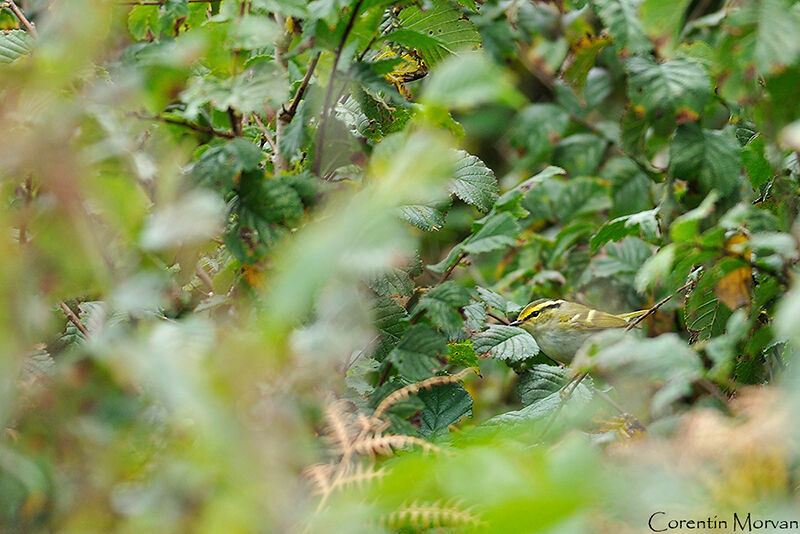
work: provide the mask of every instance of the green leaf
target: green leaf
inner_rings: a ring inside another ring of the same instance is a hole
[[[483,253],[506,248],[516,244],[516,237],[520,234],[521,229],[514,216],[506,212],[487,216],[487,220],[479,230],[472,236],[463,243],[463,250],[469,253]]]
[[[465,319],[465,326],[470,331],[478,331],[483,329],[486,325],[488,315],[485,306],[480,302],[474,302],[464,307],[463,311]]]
[[[420,380],[430,377],[439,366],[436,358],[446,350],[445,339],[429,326],[420,324],[409,327],[396,347],[387,356],[388,361],[394,364],[400,374],[410,380]]]
[[[479,368],[477,355],[476,354],[471,340],[466,340],[460,342],[448,344],[448,356],[447,354],[448,363],[464,367],[477,369]],[[474,303],[479,305],[479,303]]]
[[[691,125],[681,125],[677,130],[670,144],[670,173],[678,178],[697,183],[704,194],[716,189],[722,196],[731,195],[739,187],[740,161],[740,148],[738,142],[729,130],[705,130],[692,123]]]
[[[568,369],[548,364],[536,364],[520,376],[517,385],[517,390],[523,405],[527,406],[541,402],[555,393],[559,393],[561,389],[568,381],[571,373]],[[572,394],[588,399],[592,396],[592,381],[590,377],[585,377]]]
[[[370,288],[380,295],[388,297],[397,296],[409,296],[413,293],[414,287],[414,282],[406,271],[393,267],[390,271],[382,272],[376,274],[370,278],[367,282]]]
[[[514,146],[525,149],[534,159],[544,158],[552,151],[556,144],[563,136],[567,130],[570,120],[568,113],[562,108],[553,104],[532,104],[524,109],[516,116],[511,127],[511,141]]]
[[[463,18],[460,9],[452,2],[448,0],[442,0],[434,3],[430,9],[424,11],[414,4],[402,10],[398,16],[401,28],[405,31],[401,34],[394,32],[387,34],[386,39],[417,49],[427,63],[432,67],[446,56],[465,49],[477,49],[481,43],[480,35],[472,22]]]
[[[800,54],[800,12],[796,8],[796,3],[788,0],[759,0],[755,4],[757,11],[757,23],[754,58],[759,71],[765,73],[772,73],[776,67],[789,65],[795,62]]]
[[[674,401],[691,392],[691,384],[703,376],[703,364],[696,352],[689,347],[676,333],[664,334],[654,338],[638,339],[626,332],[612,330],[593,336],[579,353],[573,363],[574,368],[593,368],[619,376],[627,376],[633,380],[644,380],[663,384],[661,388],[651,399],[651,409],[656,413],[661,413]]]
[[[491,103],[505,104],[517,108],[524,104],[525,98],[516,89],[509,73],[488,60],[484,54],[471,53],[446,58],[429,76],[422,97],[427,103],[449,109],[461,110]]]
[[[615,47],[619,50],[626,49],[633,54],[648,52],[653,46],[645,34],[640,21],[638,11],[642,0],[592,0],[595,11],[601,20],[609,29],[615,40]]]
[[[652,255],[651,248],[641,240],[635,237],[628,237],[618,244],[611,244],[606,247],[607,255],[595,258],[591,262],[592,269],[596,277],[616,277],[620,278],[626,274],[632,274],[636,273],[645,261]]]
[[[675,244],[669,244],[661,249],[644,263],[635,277],[635,288],[640,293],[656,284],[661,282],[669,277],[675,258]]]
[[[587,77],[590,71],[595,65],[598,54],[611,43],[611,39],[604,35],[596,37],[586,36],[573,46],[573,56],[569,65],[564,72],[564,78],[576,91],[580,95],[586,82]]]
[[[570,176],[584,176],[594,174],[602,160],[607,142],[597,135],[588,133],[581,133],[572,135],[562,140],[556,145],[553,157],[553,164],[565,169]]]
[[[660,208],[656,208],[648,210],[614,219],[604,224],[591,239],[590,244],[590,249],[592,254],[596,253],[601,247],[610,241],[617,242],[628,236],[644,234],[646,236],[655,237],[658,227],[656,216]]]
[[[628,95],[634,106],[641,106],[650,118],[660,118],[666,115],[673,116],[680,115],[685,120],[696,120],[703,110],[711,95],[711,81],[704,67],[698,63],[684,58],[678,58],[657,64],[652,58],[644,56],[634,56],[625,63],[629,78]]]
[[[456,151],[458,159],[455,165],[455,171],[449,185],[450,191],[463,201],[475,206],[483,212],[489,211],[499,197],[499,188],[494,173],[478,158],[462,150]]]
[[[539,353],[539,348],[534,339],[529,333],[521,328],[503,325],[492,325],[489,329],[472,337],[475,349],[478,354],[490,353],[492,357],[512,363],[521,361],[534,356]]]
[[[291,122],[284,127],[283,134],[279,141],[279,149],[284,157],[290,159],[297,154],[308,141],[308,127],[309,115],[305,99],[299,105]]]
[[[381,296],[373,301],[372,310],[376,329],[380,332],[389,336],[394,340],[399,340],[408,326],[409,319],[406,310],[391,298],[387,296]]]
[[[425,231],[436,231],[441,229],[445,223],[445,215],[436,207],[424,205],[408,205],[398,208],[398,213],[401,218],[410,224]]]
[[[667,38],[674,40],[678,35],[682,26],[686,10],[692,0],[644,0],[640,9],[642,24],[648,36],[657,43]]]
[[[742,149],[741,153],[744,167],[747,173],[753,188],[757,190],[763,185],[773,178],[773,173],[772,168],[765,155],[765,143],[762,135],[757,135],[752,138]]]
[[[30,53],[33,47],[34,39],[25,30],[11,30],[6,33],[0,33],[0,64],[10,63],[22,56]]]
[[[473,399],[461,384],[454,383],[423,390],[418,393],[418,397],[425,404],[420,414],[420,426],[419,435],[431,438],[438,435],[450,425],[455,423],[464,415],[472,416]]]
[[[609,216],[614,217],[645,211],[653,205],[653,201],[650,189],[652,182],[637,164],[625,157],[615,157],[606,162],[600,175],[611,182],[612,206]]]
[[[142,40],[149,36],[155,37],[159,35],[160,31],[158,18],[159,14],[158,7],[149,5],[134,6],[128,14],[128,28],[133,38],[137,40]]]
[[[698,235],[700,222],[711,215],[714,211],[714,206],[719,197],[717,193],[712,191],[703,201],[698,207],[683,214],[674,221],[670,227],[670,235],[674,241],[692,242]]]
[[[468,290],[454,281],[447,281],[427,292],[420,300],[410,316],[415,317],[424,311],[432,322],[443,329],[446,333],[451,334],[458,331],[462,325],[462,319],[458,309],[469,304],[470,298]]]
[[[608,209],[611,205],[608,186],[596,179],[588,178],[573,178],[565,183],[558,195],[554,204],[554,208],[559,219],[563,222],[568,222],[582,215],[589,214]]]

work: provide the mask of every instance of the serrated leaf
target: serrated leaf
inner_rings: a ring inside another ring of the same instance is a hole
[[[594,178],[575,178],[566,182],[559,192],[554,203],[554,208],[559,219],[565,223],[570,221],[582,215],[589,214],[608,209],[611,205],[610,192],[606,183]]]
[[[445,339],[429,326],[425,325],[413,325],[407,329],[397,346],[387,355],[387,360],[393,363],[401,375],[411,380],[420,380],[430,377],[439,366],[436,358],[446,350]]]
[[[485,306],[479,302],[473,302],[463,308],[463,311],[465,319],[465,323],[468,330],[473,331],[477,331],[482,330],[485,326],[488,315]]]
[[[591,266],[592,270],[597,277],[610,277],[614,276],[619,277],[626,274],[632,275],[637,272],[642,265],[652,254],[650,247],[641,240],[635,237],[628,237],[618,244],[611,244],[606,247],[607,255],[592,259]]]
[[[412,318],[425,311],[428,318],[435,324],[443,329],[446,333],[451,334],[458,331],[462,325],[462,320],[458,309],[469,304],[470,298],[468,290],[456,282],[451,280],[443,283],[424,294],[411,314]]]
[[[797,31],[800,26],[800,14],[797,9],[793,9],[794,3],[786,0],[760,0],[755,3],[757,11],[757,22],[754,57],[756,64],[761,72],[770,73],[776,66],[793,64],[800,54],[800,36]]]
[[[401,218],[410,224],[425,231],[436,231],[441,229],[445,223],[445,215],[437,208],[432,206],[422,205],[407,205],[398,208],[398,213]]]
[[[289,159],[296,155],[309,140],[308,133],[308,113],[305,99],[299,105],[293,118],[289,124],[284,127],[282,136],[279,140],[279,150],[283,156]]]
[[[595,36],[587,35],[580,39],[572,48],[572,55],[569,65],[564,72],[564,78],[576,91],[579,95],[581,94],[590,70],[595,66],[596,58],[601,51],[613,41],[607,35]]]
[[[643,53],[648,51],[652,48],[652,44],[645,34],[640,20],[638,10],[642,0],[592,0],[595,11],[601,20],[609,29],[615,41],[615,46],[618,50],[625,49],[632,53]]]
[[[512,363],[524,360],[538,354],[539,348],[534,339],[530,334],[521,328],[503,325],[492,325],[489,329],[472,337],[475,349],[478,354],[490,353],[492,357]]]
[[[420,427],[419,434],[426,437],[433,437],[446,430],[448,426],[455,423],[464,415],[471,416],[473,401],[471,397],[461,384],[454,383],[423,390],[418,393],[418,397],[424,404],[420,414]]]
[[[741,153],[744,167],[747,173],[753,188],[757,190],[766,183],[773,177],[773,172],[770,164],[765,155],[765,144],[763,136],[757,135],[752,138],[742,149]]]
[[[570,371],[566,368],[545,364],[536,364],[520,376],[517,386],[517,391],[524,406],[528,406],[543,401],[552,394],[560,392],[561,388],[570,380]],[[587,399],[591,397],[592,379],[586,376],[576,388],[572,395],[576,394]]]
[[[402,336],[408,326],[408,315],[405,309],[398,305],[393,299],[383,296],[374,300],[372,311],[374,318],[376,328],[381,332],[397,340]]]
[[[699,184],[702,192],[707,193],[715,189],[723,196],[732,194],[739,185],[740,161],[740,147],[734,136],[727,130],[712,130],[702,129],[694,124],[680,126],[670,144],[670,171],[675,177]]]
[[[133,38],[137,40],[145,39],[148,35],[157,36],[160,32],[158,17],[158,7],[150,5],[140,5],[132,8],[128,15],[128,28]]]
[[[499,196],[499,187],[493,171],[486,166],[480,159],[462,150],[456,151],[458,159],[455,165],[455,171],[449,185],[450,191],[463,201],[475,206],[483,212],[489,211]]]
[[[380,295],[388,297],[397,296],[409,296],[412,294],[414,287],[413,281],[407,272],[401,269],[393,268],[389,271],[377,273],[366,281],[370,288]]]
[[[521,229],[514,216],[506,211],[498,214],[488,216],[487,220],[477,232],[463,243],[463,250],[472,253],[483,253],[505,248],[516,245],[516,238],[519,234]]]
[[[594,174],[602,160],[607,141],[596,135],[588,133],[579,133],[567,137],[558,142],[554,149],[553,160],[554,165],[564,168],[569,175],[576,176],[586,176]]]
[[[524,108],[515,118],[511,128],[511,142],[515,147],[523,148],[535,159],[543,158],[552,151],[556,144],[566,132],[570,121],[568,113],[562,108],[556,105],[544,103],[540,104],[536,103]]]
[[[461,12],[457,6],[448,0],[442,0],[434,3],[430,9],[424,11],[414,4],[402,10],[398,16],[401,28],[407,31],[402,35],[393,37],[393,33],[389,33],[385,38],[417,49],[427,63],[432,67],[448,55],[464,49],[477,49],[481,43],[480,35],[472,22],[463,18]]]
[[[685,58],[678,58],[657,64],[652,58],[645,56],[634,56],[625,63],[629,76],[628,95],[633,105],[644,109],[648,117],[659,118],[665,115],[673,116],[680,114],[686,120],[697,119],[711,96],[711,82],[705,68],[700,64]]]
[[[34,39],[25,30],[11,30],[6,33],[0,33],[0,64],[6,63],[10,63],[22,56],[30,53],[33,47]]]
[[[447,359],[450,364],[478,369],[478,359],[471,340],[466,340],[456,343],[449,343]]]
[[[501,69],[493,63],[483,54],[472,53],[447,58],[429,75],[423,94],[424,100],[430,104],[453,110],[468,109],[483,104],[496,103],[518,108],[525,102],[525,98],[517,90],[507,71]]]
[[[482,287],[476,287],[477,291],[482,301],[488,306],[495,308],[504,313],[507,313],[507,301],[502,296],[495,292]]]
[[[234,185],[234,179],[239,173],[256,169],[263,156],[261,150],[255,145],[241,138],[236,138],[229,142],[211,148],[205,151],[192,166],[191,174],[200,184],[227,191],[231,190]]]
[[[656,216],[659,212],[659,208],[652,209],[614,219],[604,224],[590,240],[590,251],[593,254],[603,246],[610,241],[617,242],[628,236],[643,234],[650,237],[655,237],[658,227]]]

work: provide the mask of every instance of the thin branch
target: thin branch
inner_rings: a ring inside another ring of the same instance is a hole
[[[645,320],[648,317],[654,313],[674,296],[694,284],[694,281],[690,281],[685,284],[647,310],[648,311],[629,324],[625,329],[625,331],[629,331]]]
[[[278,153],[278,147],[275,141],[272,137],[268,130],[263,123],[256,113],[252,114],[253,119],[261,131],[263,136],[265,140],[270,146],[274,155]]]
[[[0,7],[9,7],[14,14],[19,20],[22,25],[26,30],[29,33],[34,37],[38,37],[38,34],[33,23],[31,23],[20,9],[16,4],[14,0],[6,0]]]
[[[445,271],[443,275],[439,281],[439,285],[440,284],[447,280],[454,270],[464,258],[465,258],[467,254],[466,252],[462,252],[452,266]]]
[[[200,125],[160,115],[148,115],[138,112],[133,112],[132,115],[137,118],[144,120],[152,120],[185,127],[198,132],[205,133],[225,138],[231,139],[235,137],[235,135],[229,132],[218,130],[212,127]]]
[[[358,0],[354,6],[353,11],[348,21],[337,49],[335,55],[321,115],[313,166],[313,172],[318,175],[320,174],[321,158],[323,150],[323,144],[327,121],[330,110],[331,101],[333,93],[338,65],[347,39],[352,29],[361,6],[363,0]]]
[[[227,109],[227,113],[232,130],[235,137],[242,137],[242,132],[241,117],[237,116],[235,111],[230,105]]]
[[[60,301],[59,306],[65,315],[68,319],[85,337],[89,338],[89,331],[80,319],[64,301]]]
[[[321,53],[317,53],[312,60],[308,67],[307,71],[290,104],[288,109],[283,105],[278,118],[284,121],[288,124],[294,116],[301,100],[309,84],[311,78],[319,60]]]

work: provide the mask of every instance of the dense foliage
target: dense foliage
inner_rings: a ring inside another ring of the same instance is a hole
[[[324,0],[6,1],[0,7],[0,163],[5,234],[0,242],[0,418],[0,532],[393,532],[397,531],[588,532],[645,531],[652,513],[664,510],[667,519],[743,515],[796,520],[800,436],[791,422],[798,400],[800,196],[800,3],[789,0]],[[653,308],[637,331],[611,331],[590,339],[568,369],[551,362],[524,329],[509,325],[527,302],[540,297],[567,298],[611,313]],[[579,370],[587,378],[564,385]]]

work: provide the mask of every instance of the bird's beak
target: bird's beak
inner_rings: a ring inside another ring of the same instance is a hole
[[[522,324],[522,321],[516,320],[510,323],[509,322],[509,326],[518,326]]]

